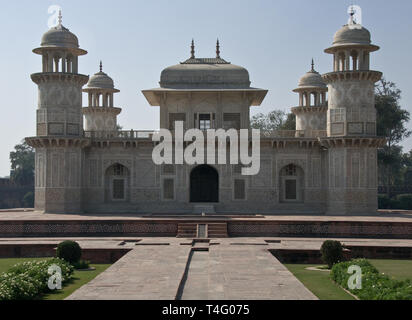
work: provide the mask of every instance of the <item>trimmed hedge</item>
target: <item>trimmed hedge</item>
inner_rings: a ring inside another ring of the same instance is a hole
[[[397,196],[396,199],[399,203],[399,208],[405,210],[412,210],[412,194],[403,194]]]
[[[322,259],[328,266],[330,270],[333,266],[333,265],[339,262],[343,261],[343,249],[341,243],[338,241],[330,240],[326,240],[322,245],[321,249],[320,250],[322,255]]]
[[[14,266],[6,272],[0,274],[0,301],[9,300],[33,300],[39,298],[41,295],[50,291],[48,287],[48,280],[50,276],[48,272],[49,267],[54,264],[60,267],[62,272],[62,283],[66,282],[71,278],[73,271],[73,267],[68,263],[61,259],[56,258],[52,259],[37,261],[31,261],[18,264]]]
[[[362,300],[412,300],[412,284],[410,280],[401,281],[390,278],[386,275],[382,274],[366,259],[358,259],[340,263],[334,265],[331,272],[331,278],[342,287],[348,290]],[[356,265],[362,268],[362,289],[358,290],[358,289],[351,290],[348,286],[348,281],[352,274],[348,274],[348,270],[351,265]]]
[[[391,198],[390,198],[386,195],[378,195],[378,205],[379,209],[383,209],[404,210],[412,210],[412,194],[404,194]]]
[[[71,264],[74,264],[79,262],[81,257],[81,248],[78,243],[73,241],[68,240],[60,243],[59,244],[56,251],[56,257],[63,259]]]

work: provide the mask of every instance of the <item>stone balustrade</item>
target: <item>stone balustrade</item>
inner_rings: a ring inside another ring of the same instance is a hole
[[[85,131],[85,137],[87,138],[98,139],[151,139],[153,135],[156,131],[152,130],[139,130],[137,131],[133,130],[130,130],[126,131]]]
[[[153,134],[159,131],[153,130],[130,130],[126,131],[85,131],[85,137],[95,139],[123,139],[127,140],[144,139],[150,139],[151,141]],[[310,138],[327,137],[327,130],[279,130],[267,131],[261,130],[261,138]]]

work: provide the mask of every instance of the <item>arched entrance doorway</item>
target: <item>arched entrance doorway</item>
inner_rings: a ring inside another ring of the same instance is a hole
[[[190,177],[190,201],[197,203],[214,203],[219,202],[219,176],[217,171],[213,167],[206,165],[200,165],[192,170]]]

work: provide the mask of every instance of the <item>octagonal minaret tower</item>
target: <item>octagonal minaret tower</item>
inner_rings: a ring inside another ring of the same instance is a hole
[[[381,79],[382,73],[370,70],[370,54],[380,48],[371,43],[371,34],[366,28],[356,23],[353,18],[354,13],[351,13],[351,18],[349,23],[336,32],[332,46],[324,51],[334,56],[333,72],[324,74],[323,78],[328,86],[327,137],[321,141],[323,146],[328,149],[328,181],[327,214],[366,214],[375,213],[377,209],[377,148],[383,144],[385,140],[376,136],[376,115],[374,89],[374,84]]]
[[[370,70],[370,54],[380,49],[371,43],[371,34],[367,29],[355,22],[352,18],[350,23],[344,26],[339,30],[335,34],[332,47],[326,49],[325,52],[333,55],[334,59],[333,72],[323,75],[324,81],[328,84],[329,94],[327,124],[328,136],[372,136],[376,135],[376,116],[374,92],[374,84],[381,79],[382,73],[377,71]]]
[[[62,19],[60,11],[58,25],[52,28],[43,35],[40,47],[32,51],[37,54],[42,56],[42,72],[31,75],[32,80],[37,84],[39,93],[37,115],[37,136],[25,139],[31,146],[35,147],[36,153],[35,176],[35,206],[37,210],[56,213],[63,212],[81,212],[82,149],[88,142],[83,133],[82,96],[82,86],[88,82],[88,76],[78,74],[78,57],[87,54],[86,50],[80,49],[77,37],[62,25]]]
[[[312,59],[312,65],[311,70],[301,77],[297,88],[292,91],[299,93],[299,106],[292,108],[292,112],[296,115],[296,130],[301,134],[306,136],[321,135],[320,131],[326,131],[326,121],[327,103],[326,101],[327,87],[321,76],[314,68],[314,63]]]
[[[88,107],[83,108],[83,113],[85,117],[85,131],[104,131],[108,132],[117,130],[117,117],[121,112],[121,108],[114,108],[114,94],[120,92],[120,90],[115,89],[113,80],[102,70],[102,62],[100,62],[100,71],[91,77],[86,88],[82,91],[88,93]]]

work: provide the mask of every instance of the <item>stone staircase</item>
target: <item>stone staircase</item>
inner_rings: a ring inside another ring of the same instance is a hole
[[[208,226],[207,231],[208,229],[208,238],[228,238],[227,225],[227,223],[209,223]]]
[[[177,237],[180,238],[228,238],[227,223],[178,223],[178,230]]]
[[[178,230],[177,237],[180,238],[197,238],[197,223],[179,223],[178,226]]]

